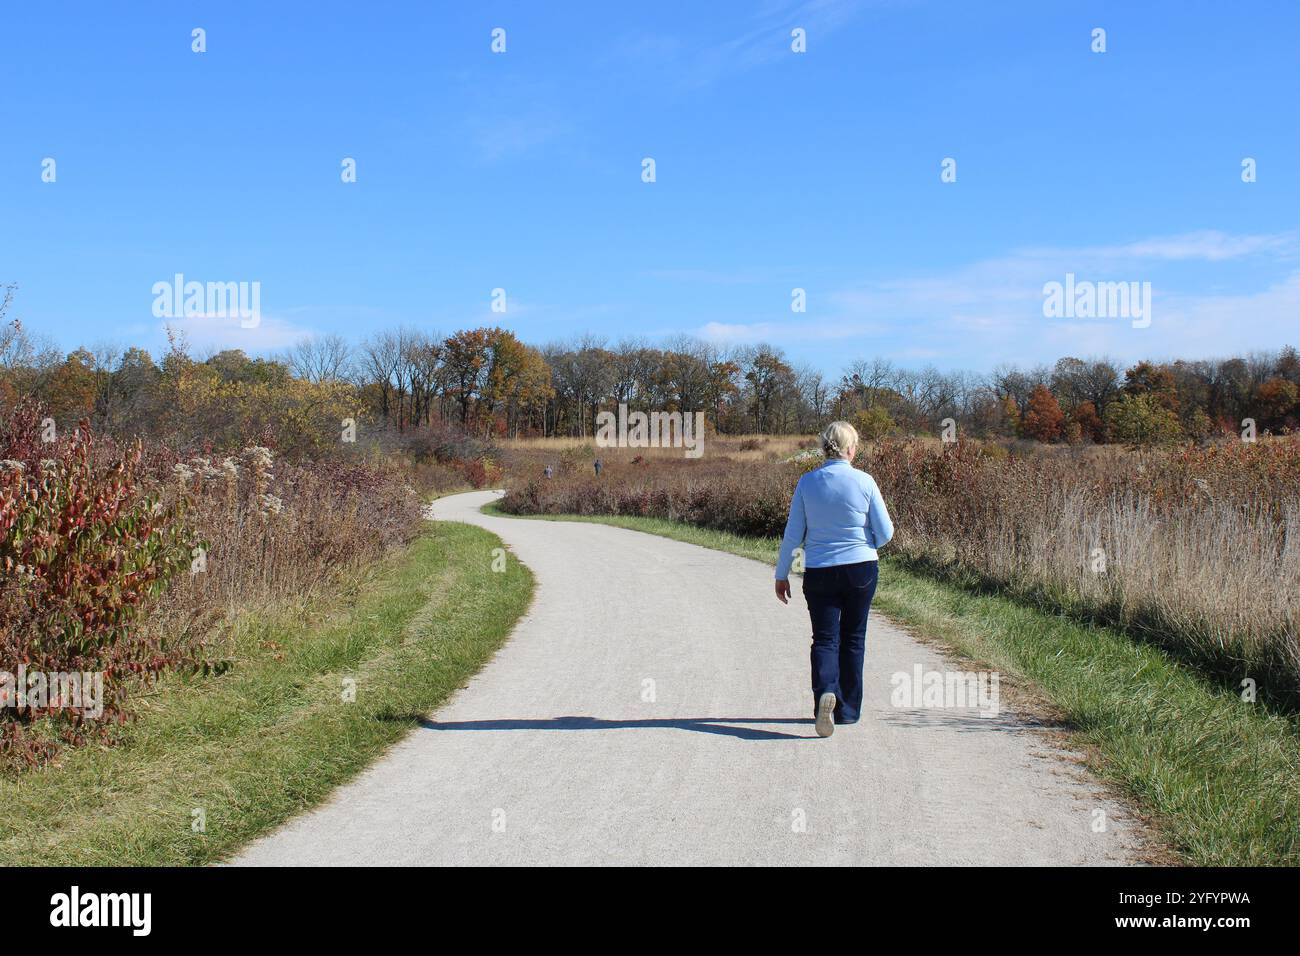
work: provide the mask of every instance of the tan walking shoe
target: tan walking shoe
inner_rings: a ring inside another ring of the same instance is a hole
[[[819,697],[816,724],[816,731],[819,737],[830,737],[834,731],[833,712],[837,702],[835,694],[831,692],[825,692]]]

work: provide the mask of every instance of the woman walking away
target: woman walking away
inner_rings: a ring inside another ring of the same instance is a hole
[[[790,593],[789,576],[795,547],[804,546],[803,590],[812,623],[811,676],[817,734],[823,738],[832,735],[835,724],[854,724],[860,719],[867,620],[878,579],[877,549],[884,546],[893,536],[893,524],[874,478],[852,466],[859,436],[851,424],[840,420],[828,426],[820,437],[826,463],[801,477],[794,493],[776,570],[775,592],[782,603],[788,603]]]

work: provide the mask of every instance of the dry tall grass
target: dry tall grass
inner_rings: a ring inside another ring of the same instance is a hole
[[[535,437],[504,440],[500,444],[507,454],[542,462],[549,456],[557,458],[576,453],[592,458],[599,457],[605,462],[615,461],[630,462],[639,458],[643,460],[680,459],[684,457],[683,449],[668,447],[638,448],[598,447],[592,437],[553,436],[544,438]],[[724,457],[733,461],[767,462],[786,458],[804,449],[817,447],[816,437],[803,435],[772,435],[750,434],[721,435],[708,431],[703,441],[704,457]]]
[[[168,604],[170,613],[195,618],[243,611],[267,602],[308,599],[348,568],[379,559],[390,549],[409,542],[421,524],[420,499],[399,470],[382,462],[339,458],[306,463],[279,462],[268,448],[251,446],[223,459],[196,458],[174,464],[167,494],[181,501],[181,518],[202,543],[202,553],[196,553],[192,573],[174,585]]]
[[[1194,501],[1176,511],[1158,510],[1147,496],[1130,493],[1099,499],[1081,487],[1055,488],[1013,518],[964,526],[957,513],[946,521],[918,521],[905,504],[896,507],[906,525],[895,547],[909,557],[947,571],[964,571],[1023,595],[1047,598],[1052,605],[1122,625],[1207,661],[1217,661],[1218,669],[1292,692],[1300,671],[1300,630],[1295,595],[1300,593],[1300,505],[1289,505],[1279,520],[1263,510],[1232,504]]]
[[[1300,437],[1244,445],[1142,452],[1109,449],[1026,449],[916,441],[887,441],[871,447],[858,460],[880,483],[898,530],[887,552],[946,575],[956,575],[1078,615],[1120,625],[1235,683],[1251,677],[1262,694],[1300,704],[1300,623],[1296,598],[1300,590]],[[662,454],[637,460],[601,453],[609,465],[597,480],[585,460],[549,481],[538,479],[535,451],[515,460],[505,509],[522,513],[624,514],[661,517],[745,535],[781,535],[794,485],[803,469],[818,464],[816,455],[791,463],[772,453],[756,461],[714,446],[700,462]]]

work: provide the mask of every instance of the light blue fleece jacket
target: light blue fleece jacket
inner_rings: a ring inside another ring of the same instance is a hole
[[[801,477],[795,489],[775,574],[776,580],[788,580],[795,548],[803,544],[805,568],[819,568],[877,560],[877,549],[884,546],[893,536],[893,524],[879,489],[871,476],[854,468],[846,459],[835,458]]]

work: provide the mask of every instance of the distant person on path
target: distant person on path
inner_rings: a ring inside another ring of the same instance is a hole
[[[877,550],[893,537],[893,524],[875,479],[851,465],[858,446],[858,434],[851,424],[838,420],[827,427],[820,436],[826,463],[801,477],[794,492],[776,569],[775,593],[781,603],[788,603],[790,595],[789,577],[795,548],[804,546],[803,590],[812,623],[811,676],[817,734],[830,737],[836,724],[854,724],[860,719],[867,621],[878,578]]]
[[[553,470],[551,465],[547,464],[544,469],[544,477],[547,479],[551,479],[553,474]]]
[[[596,477],[599,477],[602,471],[603,465],[602,461],[598,457],[594,462],[594,468]]]

